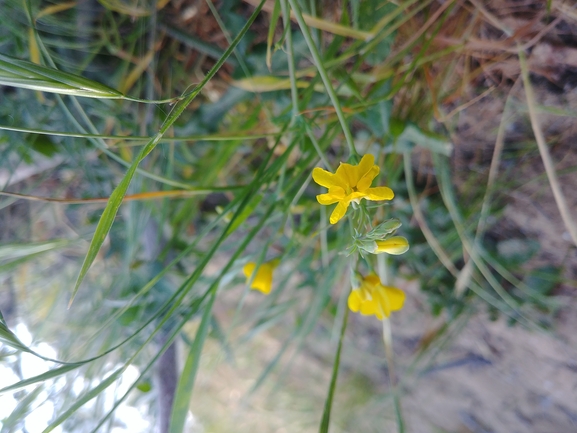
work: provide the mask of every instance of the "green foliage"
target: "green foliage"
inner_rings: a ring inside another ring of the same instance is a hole
[[[41,2],[4,1],[0,29],[0,112],[0,178],[4,180],[0,212],[11,209],[15,200],[31,199],[30,228],[11,229],[0,245],[0,276],[15,281],[23,320],[35,336],[33,344],[24,344],[13,329],[13,316],[0,320],[0,340],[14,359],[25,354],[49,361],[44,372],[3,387],[0,393],[15,395],[19,405],[6,421],[15,426],[27,417],[42,392],[61,379],[66,383],[54,404],[54,416],[45,430],[96,431],[114,419],[115,410],[123,404],[148,405],[157,388],[152,379],[160,359],[173,343],[188,342],[186,362],[179,376],[169,431],[184,432],[190,407],[194,404],[206,349],[214,341],[233,366],[240,351],[272,332],[281,340],[251,380],[249,396],[257,395],[270,381],[283,388],[296,363],[297,354],[312,341],[326,350],[319,356],[328,374],[316,385],[319,403],[310,422],[327,433],[343,390],[336,384],[349,358],[346,301],[357,269],[384,268],[408,280],[418,280],[433,313],[449,322],[439,333],[439,341],[484,301],[495,315],[502,314],[531,328],[542,326],[542,316],[555,311],[554,297],[563,269],[549,266],[525,271],[524,264],[538,253],[540,245],[527,239],[493,241],[477,230],[490,216],[478,212],[486,202],[483,176],[472,176],[460,191],[454,187],[447,159],[454,149],[444,130],[432,121],[436,102],[414,91],[415,80],[425,81],[423,69],[444,53],[426,56],[430,35],[422,34],[396,52],[398,30],[432,2],[411,0],[397,4],[377,0],[345,2],[340,24],[329,21],[324,2],[276,1],[270,17],[241,2],[223,2],[217,13],[196,18],[210,23],[210,31],[198,26],[194,34],[180,13],[157,1],[163,9],[114,1],[101,2],[88,21],[76,5],[55,9]],[[358,164],[363,154],[373,154],[381,172],[375,183],[393,188],[396,198],[388,205],[373,201],[362,208],[363,223],[350,227],[344,220],[333,227],[314,197],[322,191],[310,182],[313,167],[332,169],[342,162]],[[249,260],[259,264],[278,259],[271,294],[265,298],[246,288],[240,271]],[[408,237],[411,248],[404,257],[370,263],[377,243],[397,234]],[[415,182],[412,156],[431,155],[437,193],[423,195],[426,184]],[[46,341],[56,349],[56,360],[41,354],[37,342]],[[137,368],[137,378],[126,384],[129,367]],[[29,168],[38,168],[37,172],[11,182]],[[402,415],[398,404],[392,411],[403,427]],[[80,393],[71,389],[76,381],[84,383]],[[382,420],[368,420],[378,432]],[[287,26],[291,9],[297,23]],[[439,24],[449,16],[450,8],[439,17]],[[398,389],[390,395],[397,405]],[[464,204],[461,193],[473,198]]]

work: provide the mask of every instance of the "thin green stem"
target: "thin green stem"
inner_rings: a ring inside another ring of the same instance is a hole
[[[308,27],[305,22],[297,0],[289,0],[292,9],[298,22],[306,42],[312,55],[318,71],[325,86],[326,90],[333,105],[342,128],[349,150],[350,156],[358,156],[358,153],[355,147],[353,138],[341,107],[340,102],[333,87],[327,72],[323,64],[323,61],[315,43],[314,42]]]
[[[151,136],[141,136],[133,135],[127,136],[119,135],[80,133],[46,130],[42,129],[18,127],[4,125],[0,125],[0,130],[47,135],[80,138],[91,138],[130,141],[149,141]],[[247,134],[231,132],[223,134],[193,135],[174,137],[163,137],[159,142],[170,142],[203,141],[226,141],[249,140],[277,136],[281,134],[280,132],[268,132]],[[129,147],[127,146],[118,146],[110,144],[107,148],[122,147]]]
[[[291,120],[291,125],[299,114],[298,90],[296,81],[296,72],[294,54],[292,34],[290,27],[290,11],[287,0],[281,0],[281,6],[283,17],[283,23],[286,30],[286,45],[287,49],[289,76],[291,89],[292,107],[293,118]]]
[[[394,364],[394,357],[392,345],[392,335],[390,321],[387,317],[384,317],[382,321],[383,339],[389,375],[389,380],[394,404],[398,430],[399,433],[404,433],[405,429],[400,399],[398,394],[398,390],[396,384],[396,378]]]
[[[341,328],[340,336],[333,366],[331,381],[327,398],[325,401],[325,405],[322,418],[319,433],[328,433],[329,430],[330,418],[332,406],[340,364],[341,351],[348,320],[348,307],[345,311]]]

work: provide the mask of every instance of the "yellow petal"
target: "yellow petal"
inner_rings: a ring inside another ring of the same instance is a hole
[[[335,203],[341,200],[341,199],[329,193],[318,195],[316,197],[318,202],[322,205],[330,205]]]
[[[354,192],[345,197],[343,201],[345,201],[348,203],[350,203],[352,201],[357,201],[357,204],[359,199],[366,197],[366,194],[362,192]]]
[[[405,298],[404,292],[394,287],[380,286],[380,288],[374,293],[375,299],[378,303],[380,311],[387,317],[389,317],[392,311],[396,311],[400,310],[403,306]]]
[[[387,200],[391,200],[394,196],[394,192],[390,188],[386,187],[376,187],[372,188],[368,188],[365,192],[367,194],[366,199],[374,201]]]
[[[372,291],[373,287],[374,286],[381,285],[381,282],[379,277],[375,274],[371,274],[363,278],[363,282],[365,286],[368,285]]]
[[[358,168],[359,174],[359,178],[363,178],[365,175],[369,173],[369,171],[373,169],[373,167],[377,167],[377,175],[378,173],[378,166],[374,166],[374,156],[371,154],[367,154],[365,155],[364,155],[359,163]]]
[[[253,279],[250,289],[258,290],[265,294],[270,293],[272,287],[273,271],[278,264],[278,260],[274,260],[270,262],[262,263],[258,269],[255,276],[253,277],[256,265],[254,262],[248,262],[243,268],[243,272],[247,279],[247,284],[252,277]]]
[[[360,308],[362,300],[359,294],[359,291],[360,290],[356,289],[351,291],[348,298],[348,305],[350,310],[354,312],[358,312]]]
[[[335,186],[339,186],[343,188],[347,185],[342,185],[342,181],[334,174],[327,171],[321,168],[317,167],[313,169],[312,176],[314,181],[318,184],[324,187],[329,188]]]
[[[400,310],[404,305],[405,295],[403,291],[395,287],[383,286],[378,276],[374,274],[370,274],[361,281],[361,286],[357,289],[353,290],[349,296],[348,303],[350,309],[354,312],[359,312],[364,315],[373,315],[381,320],[385,317],[389,317],[392,311]]]
[[[363,175],[362,176],[357,185],[357,190],[362,191],[366,191],[370,186],[372,182],[379,173],[379,167],[375,165],[374,165]]]
[[[332,224],[336,224],[345,214],[347,210],[349,203],[344,201],[340,201],[335,208],[332,213],[330,217],[330,223]]]
[[[351,311],[356,312],[360,312],[360,314],[368,316],[369,315],[374,315],[378,313],[378,305],[372,298],[368,299],[364,299],[363,294],[361,289],[353,289],[348,298],[348,306]]]
[[[409,244],[406,238],[399,236],[395,236],[388,239],[380,241],[378,240],[376,241],[377,245],[377,254],[382,253],[386,253],[394,255],[399,255],[405,253],[409,248]]]
[[[385,290],[390,303],[391,311],[396,311],[401,310],[404,304],[405,298],[405,293],[401,290],[397,288],[385,286]]]
[[[247,279],[248,281],[252,275],[256,266],[256,263],[252,262],[247,262],[243,268],[243,273]]]
[[[381,313],[379,319],[383,316],[389,317],[391,312],[390,302],[383,286],[380,286],[380,288],[376,290],[374,294],[378,312]]]
[[[343,188],[338,186],[330,187],[328,193],[339,199],[344,199],[346,194],[344,189]]]
[[[341,180],[344,184],[350,188],[352,188],[357,185],[358,181],[360,178],[358,172],[358,166],[354,166],[347,163],[340,163],[340,164],[336,171],[335,176]]]
[[[378,304],[375,299],[371,299],[371,300],[366,301],[361,304],[360,313],[367,316],[374,315],[378,317],[378,318],[382,318],[382,314],[380,314],[380,309]]]

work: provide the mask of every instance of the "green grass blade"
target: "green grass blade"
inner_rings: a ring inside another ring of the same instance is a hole
[[[190,34],[176,28],[171,24],[162,23],[159,23],[159,28],[165,31],[169,35],[186,45],[214,59],[219,59],[224,55],[222,50],[217,46],[208,43]],[[233,64],[237,63],[232,59],[226,59],[226,61]]]
[[[275,0],[274,4],[274,8],[272,13],[270,17],[270,23],[267,36],[266,64],[270,72],[271,71],[272,65],[272,47],[274,39],[274,36],[279,17],[280,17],[280,4],[279,0]]]
[[[452,187],[451,181],[449,176],[450,170],[447,166],[446,158],[436,153],[433,153],[433,162],[437,171],[441,195],[465,249],[469,255],[471,260],[486,280],[501,298],[507,306],[510,312],[514,314],[516,320],[532,329],[538,329],[538,325],[534,321],[527,317],[521,312],[519,302],[512,297],[499,282],[490,270],[485,264],[480,255],[479,249],[471,238],[466,232],[463,216],[459,210],[456,197]],[[505,309],[501,311],[508,313]]]
[[[204,342],[208,333],[212,313],[212,309],[216,296],[218,284],[218,279],[211,288],[212,292],[209,302],[204,308],[202,319],[189,353],[183,370],[180,377],[175,394],[169,429],[169,433],[178,433],[183,432],[188,411],[201,356]]]
[[[21,351],[30,353],[31,351],[26,345],[21,342],[18,338],[6,325],[3,321],[0,321],[0,342],[6,345]]]
[[[25,395],[18,403],[18,404],[9,416],[2,420],[2,433],[6,432],[17,431],[16,427],[22,419],[25,419],[34,409],[34,402],[45,388],[41,385]]]
[[[96,257],[112,225],[124,197],[136,170],[141,161],[154,149],[160,140],[177,119],[208,82],[216,73],[224,63],[226,59],[234,50],[255,19],[264,4],[264,0],[262,0],[259,6],[255,10],[245,25],[224,54],[211,69],[200,84],[190,93],[177,103],[165,120],[160,129],[159,133],[155,136],[142,148],[140,153],[130,167],[122,180],[112,193],[108,202],[99,221],[93,238],[77,279],[69,304],[71,305],[85,276]]]
[[[7,244],[0,246],[0,260],[23,258],[63,247],[70,243],[70,241],[63,239],[56,239],[51,241],[23,244]]]
[[[262,199],[262,195],[255,195],[246,206],[243,210],[238,216],[228,229],[226,233],[227,236],[233,233],[253,212],[261,201]]]
[[[156,362],[174,341],[186,323],[188,323],[192,316],[197,313],[205,297],[202,297],[193,302],[188,309],[188,310],[180,322],[169,334],[164,344],[150,360],[147,365],[143,369],[140,375],[127,390],[125,394],[117,400],[105,416],[101,419],[99,423],[92,431],[92,433],[96,433],[108,418],[110,418],[119,405],[128,397],[130,393],[142,379],[147,377],[149,371]],[[162,329],[164,325],[160,323],[154,332],[155,333]]]
[[[25,379],[1,389],[0,390],[0,395],[10,391],[14,391],[33,384],[46,381],[56,377],[60,376],[81,366],[83,364],[80,363],[76,364],[70,364],[50,370],[46,372],[36,376],[26,379]]]
[[[73,405],[49,425],[42,433],[49,433],[65,421],[75,412],[86,403],[96,397],[118,379],[125,370],[129,364],[129,362],[122,367],[118,369],[105,379],[98,385],[76,400]]]
[[[193,135],[173,137],[162,137],[161,143],[165,142],[210,141],[224,142],[242,140],[254,140],[262,138],[279,136],[279,132],[248,133],[244,131],[233,132],[222,133]],[[0,125],[0,130],[46,135],[81,138],[90,138],[145,142],[150,140],[150,136],[139,136],[135,135],[125,136],[121,135],[99,134],[79,133],[71,132],[19,127],[4,125]],[[125,144],[117,147],[127,147],[132,145]],[[109,148],[116,147],[110,143]],[[135,144],[132,146],[137,146],[142,144]]]
[[[339,341],[335,357],[329,390],[325,404],[319,432],[322,433],[328,433],[329,429],[331,411],[340,364],[340,360],[342,345],[348,320],[348,315],[349,311],[347,307],[343,320],[340,333]]]
[[[354,140],[350,131],[339,100],[323,63],[323,60],[313,39],[306,23],[305,22],[298,3],[294,0],[288,0],[294,13],[313,58],[317,69],[332,103],[344,133],[351,157],[359,155],[355,147]]]
[[[156,146],[156,137],[143,148],[137,158],[133,163],[120,183],[115,189],[111,195],[96,228],[96,230],[83,263],[72,294],[69,304],[70,307],[89,268],[95,259],[111,227],[128,188],[138,165],[153,148]]]
[[[97,98],[118,99],[125,98],[121,92],[102,84],[86,78],[8,56],[0,54],[0,84],[16,87],[21,87],[36,90],[64,94]]]

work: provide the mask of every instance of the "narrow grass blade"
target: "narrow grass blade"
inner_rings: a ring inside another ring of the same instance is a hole
[[[323,60],[315,43],[312,37],[308,27],[304,19],[297,1],[293,0],[288,0],[298,22],[306,42],[313,57],[316,67],[325,87],[336,113],[344,133],[349,150],[351,156],[358,156],[358,153],[355,147],[354,141],[345,117],[339,100],[323,63]]]
[[[348,319],[349,310],[346,308],[340,334],[339,341],[336,353],[329,390],[325,404],[319,432],[322,433],[328,433],[329,429],[331,411],[340,364],[341,351]]]
[[[77,364],[70,364],[66,365],[53,369],[41,374],[18,382],[8,386],[0,389],[0,395],[8,392],[17,390],[33,384],[43,382],[62,375],[79,367],[84,364],[79,363]]]
[[[12,411],[9,416],[3,419],[1,433],[17,431],[16,426],[20,424],[22,420],[26,418],[35,408],[34,402],[39,396],[44,389],[44,387],[40,385],[30,392],[25,395],[18,403],[16,407]]]
[[[145,148],[143,148],[137,158],[130,167],[125,176],[112,193],[100,219],[97,225],[96,230],[83,263],[69,302],[70,307],[89,268],[94,261],[111,227],[128,188],[138,165],[145,157],[149,153],[148,150],[152,150],[157,145],[154,138]]]
[[[186,45],[214,59],[221,58],[224,54],[220,48],[206,42],[170,25],[160,22],[158,27],[167,33],[167,34]],[[227,59],[228,63],[236,64],[235,59]]]
[[[83,77],[15,58],[0,54],[0,85],[19,87],[48,92],[98,98],[121,99],[125,96],[118,91],[95,81],[87,79]]]
[[[118,0],[98,0],[99,3],[108,10],[112,11],[132,17],[145,17],[150,15],[154,10],[153,8],[148,9],[136,6],[130,5]]]
[[[575,212],[570,210],[560,185],[554,164],[547,146],[539,121],[535,107],[535,98],[529,77],[529,72],[524,52],[519,49],[519,59],[521,68],[523,83],[525,90],[531,123],[540,153],[555,200],[565,226],[570,235],[574,245],[577,246],[577,225],[575,222]]]
[[[209,328],[213,305],[216,298],[216,294],[218,281],[212,286],[212,293],[208,304],[205,306],[201,322],[195,338],[188,355],[186,363],[180,377],[175,394],[169,429],[169,433],[179,433],[184,431],[185,423],[189,408],[191,398],[202,352],[202,350]]]
[[[0,321],[0,342],[6,345],[21,351],[26,352],[32,352],[29,348],[19,340],[17,336],[9,329],[3,321]]]
[[[119,378],[129,364],[128,363],[118,369],[105,379],[97,386],[76,400],[73,405],[48,426],[42,433],[49,433],[69,418],[72,414],[89,401],[96,397]]]
[[[446,159],[438,154],[432,153],[433,160],[438,176],[440,193],[458,233],[464,249],[469,255],[471,260],[483,276],[508,307],[510,311],[500,309],[506,314],[513,313],[516,320],[533,329],[539,329],[534,321],[524,315],[520,309],[519,304],[505,289],[499,282],[481,258],[478,247],[466,232],[464,219],[458,207],[456,197],[452,187],[451,181],[449,176],[450,170],[447,166]]]
[[[111,195],[107,205],[99,221],[88,251],[82,266],[70,299],[69,306],[71,305],[88,270],[94,261],[111,227],[128,188],[137,168],[140,163],[156,146],[163,136],[202,89],[212,78],[224,63],[226,59],[234,50],[260,11],[265,0],[262,0],[260,6],[256,9],[240,32],[223,55],[210,70],[200,84],[190,93],[184,96],[182,100],[178,102],[169,114],[162,125],[158,134],[151,139],[141,150],[139,154],[128,170],[123,179],[115,189]]]
[[[247,133],[243,131],[202,135],[193,135],[174,137],[163,137],[160,142],[176,142],[199,141],[226,141],[249,140],[255,140],[261,138],[281,136],[281,132],[269,131]],[[81,138],[92,138],[129,141],[149,142],[150,136],[142,136],[132,135],[128,136],[100,134],[93,134],[76,132],[58,131],[30,128],[23,128],[6,125],[0,125],[0,130],[37,134]],[[116,147],[110,143],[109,148]],[[123,145],[128,147],[128,144]]]
[[[304,23],[311,27],[337,35],[348,37],[365,41],[370,39],[375,35],[371,32],[367,32],[363,31],[339,24],[335,23],[303,13],[301,16]],[[272,12],[274,6],[269,2],[265,7],[266,12]],[[244,0],[245,2],[254,6],[258,4],[258,0]],[[298,15],[291,13],[291,19],[297,21],[299,20]]]
[[[268,76],[255,76],[238,80],[231,81],[232,85],[247,91],[260,93],[261,92],[268,92],[288,89],[291,88],[291,81],[287,78],[282,78],[270,75]],[[300,81],[296,81],[296,86],[299,88],[305,88],[309,87],[310,83],[301,79]]]
[[[262,195],[255,195],[250,201],[227,230],[226,235],[230,235],[251,215],[258,205],[262,199]]]
[[[76,6],[77,2],[74,1],[70,2],[66,2],[46,7],[38,12],[34,18],[35,22],[36,21],[45,16],[52,15],[72,8]]]
[[[201,195],[209,194],[215,192],[233,191],[244,188],[241,186],[231,186],[229,187],[218,187],[184,190],[152,191],[128,195],[124,195],[123,202],[134,201],[140,201],[164,199],[185,198]],[[34,196],[2,191],[0,191],[0,196],[7,196],[30,201],[35,201],[65,204],[84,204],[107,203],[109,199],[105,198],[67,199]],[[38,252],[62,246],[58,245],[42,249],[41,247]],[[0,259],[3,259],[3,248],[0,246]]]
[[[281,9],[279,0],[275,0],[274,8],[271,15],[270,20],[269,28],[267,38],[266,64],[270,72],[271,71],[272,65],[271,60],[272,62],[272,46],[275,32],[278,21],[280,14]]]
[[[56,239],[51,241],[23,244],[7,244],[0,246],[0,260],[9,259],[14,259],[28,256],[60,248],[70,243],[70,241],[63,239]]]

